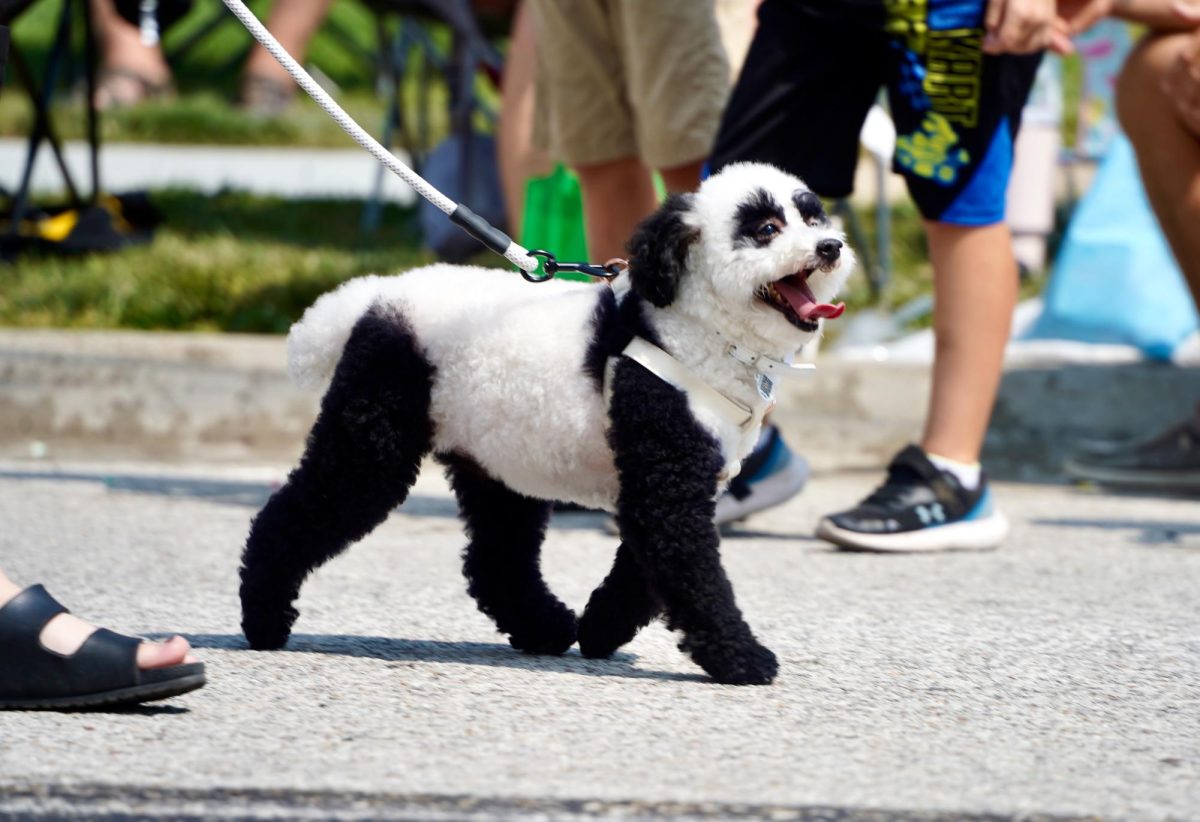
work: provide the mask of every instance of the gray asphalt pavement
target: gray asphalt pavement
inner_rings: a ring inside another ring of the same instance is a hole
[[[0,816],[102,813],[114,819],[156,815],[410,818],[753,817],[816,819],[951,819],[973,814],[1092,816],[1141,819],[1200,818],[1200,509],[1193,500],[1122,496],[1061,486],[1002,485],[998,496],[1014,523],[1009,544],[993,553],[890,557],[838,553],[805,536],[821,513],[856,499],[879,479],[873,472],[818,475],[794,502],[748,521],[723,541],[725,561],[751,626],[781,658],[782,674],[773,687],[735,688],[708,683],[661,624],[652,625],[612,661],[527,657],[513,652],[466,597],[457,562],[463,539],[443,478],[428,467],[408,504],[372,535],[317,573],[304,590],[296,635],[286,652],[247,651],[238,630],[236,567],[249,520],[288,467],[0,463],[0,562],[19,582],[41,582],[79,614],[129,633],[183,632],[209,666],[209,687],[134,713],[0,714]],[[550,533],[544,563],[551,586],[577,609],[605,573],[616,545],[592,515],[561,515]]]

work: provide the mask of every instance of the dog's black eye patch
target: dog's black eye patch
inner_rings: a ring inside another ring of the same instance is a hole
[[[762,246],[770,242],[787,224],[784,209],[774,197],[764,189],[760,188],[754,191],[749,198],[738,206],[735,216],[734,246],[750,244]]]
[[[811,225],[816,224],[825,225],[829,222],[824,210],[823,204],[819,196],[809,190],[797,191],[793,196],[793,201],[805,223]]]

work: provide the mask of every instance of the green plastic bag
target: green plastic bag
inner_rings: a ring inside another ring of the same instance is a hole
[[[560,261],[586,261],[587,250],[581,193],[576,175],[559,163],[548,176],[531,178],[526,185],[524,212],[521,229],[521,245],[530,250],[549,250]],[[561,278],[591,281],[585,274],[559,274]]]
[[[589,261],[580,186],[576,174],[559,163],[549,175],[530,179],[527,183],[520,241],[526,249],[550,251],[560,262],[576,262]],[[590,282],[593,278],[581,273],[562,273],[559,278]],[[655,187],[660,202],[665,196],[665,187],[657,172],[654,176]]]

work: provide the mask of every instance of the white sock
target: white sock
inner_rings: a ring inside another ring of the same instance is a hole
[[[973,463],[965,463],[927,452],[926,456],[934,466],[955,476],[963,487],[970,492],[978,488],[981,477],[981,463],[977,461]]]

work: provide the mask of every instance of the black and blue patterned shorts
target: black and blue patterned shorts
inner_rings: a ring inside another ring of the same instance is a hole
[[[961,225],[987,225],[1004,221],[1006,191],[1021,114],[1042,55],[989,55],[982,53],[984,0],[764,0],[759,11],[759,27],[722,122],[711,160],[712,170],[736,161],[767,161],[803,178],[814,191],[829,198],[849,195],[859,154],[859,131],[881,88],[887,90],[890,111],[898,132],[893,169],[904,176],[914,201],[926,219]]]

